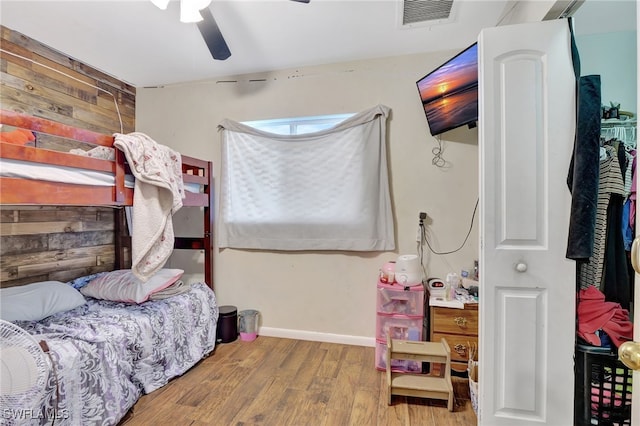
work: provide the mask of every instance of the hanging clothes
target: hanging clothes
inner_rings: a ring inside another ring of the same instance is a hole
[[[633,170],[632,163],[635,157],[635,150],[629,149],[626,144],[624,144],[625,150],[624,148],[625,164],[626,164],[625,169],[624,175],[625,191],[624,198],[626,202],[631,192],[632,180],[633,174]]]
[[[578,78],[578,92],[576,134],[574,142],[574,148],[569,168],[567,183],[572,196],[571,205],[569,230],[566,257],[577,261],[586,261],[593,255],[596,223],[596,214],[598,206],[598,195],[600,164],[600,113],[601,98],[600,91],[600,75],[590,75]]]
[[[623,188],[623,194],[612,192],[607,211],[607,223],[606,252],[604,262],[604,272],[602,290],[605,295],[607,301],[611,301],[619,303],[624,309],[630,309],[630,284],[626,251],[625,252],[624,236],[622,231],[623,209],[625,191]],[[620,166],[622,176],[626,176],[626,169],[631,167],[627,162],[625,145],[619,142],[612,145],[616,148],[617,160]]]
[[[633,149],[627,152],[628,167],[625,176],[625,193],[627,188],[629,188],[623,207],[622,220],[622,230],[625,248],[626,251],[630,251],[635,232],[635,197],[636,199],[635,188],[636,150]]]
[[[624,191],[624,182],[620,165],[617,148],[611,145],[605,145],[606,155],[605,159],[600,161],[597,206],[594,233],[594,241],[593,254],[589,258],[588,262],[581,262],[577,264],[578,272],[578,284],[580,289],[585,289],[591,286],[601,289],[602,285],[606,250],[609,202],[610,204],[611,194],[617,194],[623,197]]]
[[[632,166],[633,168],[631,188],[629,198],[630,202],[629,219],[630,225],[635,229],[635,223],[636,201],[636,183],[637,179],[636,174],[637,166],[636,168],[637,163],[637,159],[635,157]]]

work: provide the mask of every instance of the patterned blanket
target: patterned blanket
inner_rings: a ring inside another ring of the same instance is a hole
[[[146,302],[138,305],[87,298],[87,304],[72,310],[51,316],[39,322],[16,322],[38,340],[46,340],[52,354],[58,378],[60,398],[56,414],[55,425],[116,425],[142,394],[151,392],[165,385],[172,378],[184,373],[214,349],[218,309],[214,292],[202,283],[192,284],[188,292],[162,300]],[[29,411],[3,412],[0,425],[28,425],[51,424],[56,404],[56,381],[53,374],[48,381],[43,408]]]
[[[159,144],[143,133],[136,132],[128,134],[114,134],[115,139],[114,146],[123,151],[136,179],[134,189],[132,239],[132,272],[144,281],[164,266],[173,249],[174,243],[174,235],[172,221],[172,215],[182,207],[182,200],[185,196],[182,175],[182,167],[180,154],[165,146]]]

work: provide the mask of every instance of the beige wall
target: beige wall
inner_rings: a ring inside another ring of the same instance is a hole
[[[451,251],[461,245],[467,232],[478,192],[478,160],[477,129],[460,128],[442,136],[447,167],[439,168],[431,164],[437,141],[430,135],[415,84],[418,79],[458,52],[452,51],[436,54],[425,54],[279,71],[273,73],[153,88],[139,88],[137,94],[136,127],[161,143],[171,146],[186,154],[213,160],[218,178],[220,167],[220,137],[216,126],[224,117],[238,121],[355,112],[380,104],[387,105],[392,110],[388,125],[388,149],[392,199],[396,228],[396,252],[322,252],[286,253],[224,249],[215,253],[215,290],[221,305],[236,305],[239,310],[251,308],[261,311],[261,333],[274,335],[371,345],[375,336],[375,309],[377,276],[380,266],[402,254],[417,253],[416,242],[419,211],[427,212],[429,240],[436,251]],[[478,255],[478,217],[465,247],[459,253],[443,256],[432,255],[425,246],[425,263],[429,277],[443,277],[449,272],[470,266]],[[175,221],[177,227],[183,227],[191,219],[181,211]],[[174,254],[174,265],[183,265],[189,253]],[[190,279],[202,279],[198,272],[202,266],[194,265]]]

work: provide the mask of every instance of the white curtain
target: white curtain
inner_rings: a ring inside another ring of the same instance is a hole
[[[282,250],[339,250],[372,251],[394,250],[395,245],[386,156],[386,120],[390,111],[388,107],[380,105],[355,115],[332,128],[319,132],[300,135],[277,135],[261,131],[231,120],[224,120],[220,125],[222,136],[221,183],[218,235],[219,247]]]

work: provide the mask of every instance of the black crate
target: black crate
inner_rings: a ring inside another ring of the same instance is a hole
[[[577,345],[575,355],[575,368],[576,374],[575,391],[575,424],[579,426],[585,425],[631,425],[631,409],[632,371],[619,361],[616,353],[607,348]]]

